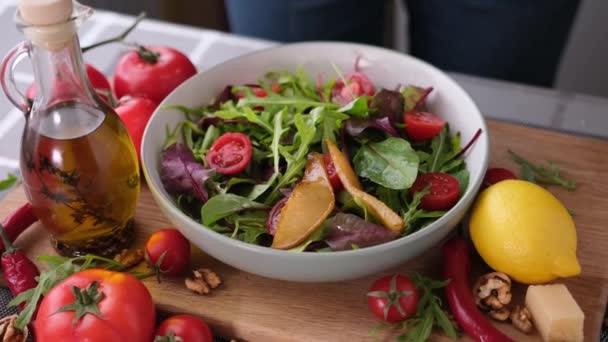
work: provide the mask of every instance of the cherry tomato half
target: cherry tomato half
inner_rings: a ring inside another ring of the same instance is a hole
[[[157,105],[154,101],[141,97],[128,97],[120,100],[117,107],[114,108],[126,127],[133,142],[138,158],[141,164],[141,158],[140,153],[142,137],[147,123],[157,107]]]
[[[276,229],[278,221],[280,217],[281,211],[285,205],[287,201],[288,197],[285,197],[277,202],[272,208],[268,216],[268,218],[266,224],[266,228],[269,233],[274,236],[276,232]]]
[[[145,247],[147,261],[160,273],[171,275],[178,275],[184,272],[189,264],[191,251],[189,242],[178,230],[171,228],[159,230],[152,234],[147,241]]]
[[[445,173],[427,173],[427,174],[419,174],[410,190],[412,194],[423,190],[430,185],[430,190],[426,195],[422,197],[420,205],[424,210],[449,210],[458,200],[460,188],[458,180],[454,177]]]
[[[177,315],[168,318],[161,322],[157,329],[155,334],[156,336],[155,341],[178,341],[180,337],[179,341],[190,342],[213,342],[214,340],[210,327],[201,319],[190,315]],[[175,339],[172,340],[170,336],[171,336]]]
[[[335,192],[336,192],[342,189],[342,184],[340,179],[337,173],[330,154],[329,153],[325,153],[324,155],[323,153],[323,159],[329,179],[330,182],[334,191]]]
[[[225,133],[215,141],[207,153],[206,156],[207,163],[219,173],[226,175],[232,175],[240,172],[246,168],[252,157],[252,145],[249,137],[241,133]]]
[[[517,179],[517,176],[511,171],[507,169],[503,168],[491,168],[487,170],[482,183],[481,188],[484,189],[492,185],[504,180],[511,179]]]
[[[396,274],[382,277],[375,281],[367,294],[368,305],[373,314],[379,319],[391,323],[402,321],[409,318],[416,313],[419,297],[419,293],[413,281],[408,277]]]
[[[441,132],[445,124],[445,120],[434,114],[426,112],[405,112],[404,115],[405,129],[409,138],[415,141],[419,141],[430,140]]]

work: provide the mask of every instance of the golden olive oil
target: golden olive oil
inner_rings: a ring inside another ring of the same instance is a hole
[[[134,237],[133,219],[140,190],[140,173],[136,154],[128,133],[116,113],[102,102],[95,106],[71,101],[61,103],[29,117],[22,140],[21,167],[27,196],[40,220],[51,234],[51,240],[60,254],[72,256],[89,253],[112,256],[128,245]]]

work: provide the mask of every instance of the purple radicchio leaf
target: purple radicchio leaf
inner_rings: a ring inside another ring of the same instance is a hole
[[[356,118],[352,118],[345,121],[345,128],[347,133],[351,136],[357,136],[361,134],[365,129],[370,128],[375,128],[383,131],[390,135],[395,137],[399,137],[398,133],[392,125],[389,117],[381,117],[383,118],[366,119]]]
[[[232,85],[229,85],[225,86],[221,93],[220,92],[214,101],[212,107],[213,110],[219,110],[219,109],[222,104],[231,100],[234,102],[238,100],[234,94],[232,92]]]
[[[161,180],[166,190],[173,195],[182,195],[187,194],[197,198],[204,203],[208,200],[208,195],[205,186],[206,180],[213,175],[214,171],[206,168],[196,160],[191,150],[184,144],[177,143],[170,146],[163,151],[161,158]]]
[[[325,241],[333,251],[347,250],[352,249],[353,245],[362,248],[380,244],[396,239],[398,234],[379,225],[367,221],[353,214],[341,213],[337,213],[328,223],[328,234],[325,239]]]

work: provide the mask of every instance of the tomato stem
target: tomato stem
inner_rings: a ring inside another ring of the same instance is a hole
[[[82,289],[75,286],[72,287],[72,292],[75,298],[75,301],[60,308],[57,312],[75,311],[72,323],[74,326],[85,314],[90,313],[101,318],[101,313],[98,306],[100,301],[104,298],[104,293],[98,290],[98,281],[93,281],[86,289]]]
[[[140,45],[137,52],[139,57],[141,58],[146,62],[150,64],[154,64],[157,63],[159,56],[160,58],[160,53],[150,50]]]
[[[135,20],[133,24],[127,28],[127,29],[117,36],[95,43],[86,47],[82,48],[82,52],[86,52],[97,47],[111,43],[118,42],[124,42],[124,40],[137,25],[146,17],[146,13],[142,11]]]

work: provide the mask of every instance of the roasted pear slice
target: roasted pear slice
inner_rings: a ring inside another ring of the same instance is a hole
[[[302,179],[292,192],[289,197],[285,205],[281,211],[272,245],[271,248],[282,249],[287,249],[295,247],[305,241],[323,222],[327,218],[334,208],[335,204],[335,199],[333,190],[327,174],[322,155],[313,152],[309,157],[305,173]]]
[[[357,203],[365,207],[369,214],[371,215],[385,227],[398,233],[402,233],[404,226],[404,220],[383,202],[371,195],[363,191],[359,180],[349,162],[338,148],[330,140],[325,140],[337,173],[344,187],[353,197]]]

